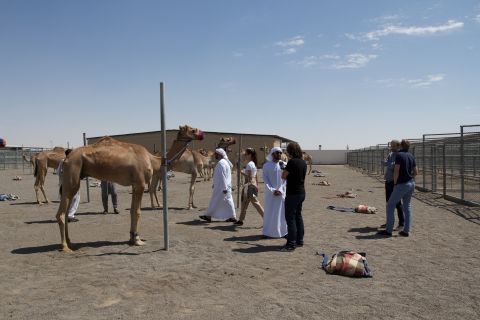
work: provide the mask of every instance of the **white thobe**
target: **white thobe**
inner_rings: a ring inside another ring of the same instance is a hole
[[[80,192],[78,191],[74,196],[71,201],[68,211],[68,217],[70,218],[74,218],[79,205],[80,199]],[[62,184],[63,172],[63,166],[64,160],[61,160],[57,168],[57,174],[59,178],[59,186],[60,188]],[[61,194],[60,196],[59,194],[60,198],[61,200]]]
[[[285,218],[285,205],[284,205],[286,194],[286,181],[281,179],[282,171],[278,163],[279,162],[267,161],[263,167],[263,178],[265,186],[265,190],[263,231],[263,235],[271,237],[284,237],[287,233],[287,226]],[[277,196],[272,193],[276,190],[280,191],[282,194]]]
[[[232,193],[231,178],[231,168],[227,160],[221,158],[215,166],[213,177],[213,186],[212,195],[205,215],[220,220],[225,220],[231,218],[236,218],[235,210]]]

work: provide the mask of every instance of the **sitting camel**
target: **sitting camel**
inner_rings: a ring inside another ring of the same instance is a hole
[[[56,217],[59,225],[63,252],[71,252],[71,245],[68,230],[67,210],[74,195],[79,191],[80,181],[83,177],[91,177],[101,180],[108,180],[126,186],[132,185],[132,198],[130,212],[131,223],[129,244],[139,246],[145,244],[138,235],[138,224],[143,193],[146,183],[150,181],[154,172],[160,172],[162,159],[153,155],[140,145],[118,141],[109,137],[104,137],[94,144],[74,149],[68,156],[64,163],[63,170],[61,202]],[[194,139],[203,139],[203,132],[188,126],[182,126],[176,138],[185,141],[190,141]]]
[[[52,150],[48,150],[37,153],[31,155],[30,159],[24,155],[23,158],[26,161],[32,163],[35,179],[34,187],[37,201],[38,205],[42,203],[39,198],[39,190],[41,191],[44,197],[46,204],[50,202],[47,197],[44,188],[45,180],[48,168],[52,168],[56,170],[61,160],[65,158],[65,149],[61,147],[56,147]]]

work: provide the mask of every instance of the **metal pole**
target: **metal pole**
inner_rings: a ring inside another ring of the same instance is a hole
[[[90,201],[89,183],[89,179],[87,176],[86,179],[86,183],[87,199],[88,204]],[[83,143],[85,147],[87,145],[86,134],[87,133],[83,133]]]
[[[240,135],[238,150],[237,167],[237,208],[241,207],[240,206],[240,199],[241,179],[240,175],[241,165],[241,158],[242,140],[242,135]]]
[[[464,179],[465,181],[464,172],[465,163],[464,154],[464,127],[462,126],[460,126],[461,130],[460,145],[460,165],[461,185],[461,199],[464,200],[465,192]]]
[[[425,167],[425,135],[423,135],[422,148],[422,182],[422,186],[424,190],[426,186],[425,183],[426,176]]]
[[[443,155],[442,153],[443,161],[443,197],[446,198],[446,190],[447,185],[446,178],[447,180],[446,166],[446,146],[444,141],[443,146]]]
[[[164,235],[164,248],[167,252],[169,248],[168,220],[168,213],[167,190],[167,162],[166,155],[167,157],[166,144],[166,132],[165,125],[164,102],[164,84],[162,81],[160,84],[160,108],[162,140],[162,166],[161,170],[162,174],[162,180],[163,208],[163,213]]]

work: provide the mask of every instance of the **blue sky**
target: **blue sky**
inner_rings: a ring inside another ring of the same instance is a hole
[[[107,1],[0,1],[0,136],[7,139],[8,144],[30,146],[81,145],[83,132],[95,136],[160,130],[159,81],[166,83],[167,128],[187,124],[209,131],[277,134],[298,141],[304,149],[316,149],[320,143],[326,149],[358,148],[385,142],[393,138],[416,138],[425,133],[457,132],[460,124],[480,124],[480,1],[260,1]]]

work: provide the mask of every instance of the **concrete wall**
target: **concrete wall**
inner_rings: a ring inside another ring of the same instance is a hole
[[[304,151],[312,156],[312,161],[314,165],[317,164],[345,164],[346,162],[346,156],[347,150],[304,150]]]

